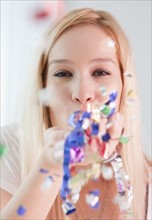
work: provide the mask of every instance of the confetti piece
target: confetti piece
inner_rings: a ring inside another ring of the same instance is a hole
[[[123,75],[128,77],[132,77],[132,73],[131,75],[130,73],[126,71],[126,73],[125,71]]]
[[[127,96],[131,96],[135,95],[134,90],[130,90],[127,94]]]
[[[17,214],[21,216],[22,216],[26,213],[26,209],[22,206],[20,206],[17,211]]]
[[[112,109],[116,108],[116,102],[111,102],[109,105],[110,108]]]
[[[106,134],[102,135],[102,141],[104,142],[108,142],[110,139],[110,134],[108,133],[104,133]]]
[[[47,106],[49,106],[50,102],[51,94],[48,89],[49,88],[44,88],[40,90],[39,93],[39,99],[42,105]]]
[[[109,129],[113,124],[113,122],[112,121],[108,121],[106,125],[106,129]]]
[[[40,173],[44,173],[45,174],[49,172],[49,170],[41,168],[39,170]]]
[[[80,192],[71,192],[75,189],[83,187],[90,179],[95,180],[101,176],[106,180],[114,178],[117,186],[119,196],[126,197],[127,195],[127,202],[131,202],[131,198],[132,192],[129,183],[129,178],[123,168],[121,156],[116,152],[109,156],[108,153],[108,142],[111,138],[107,130],[109,128],[113,125],[114,122],[111,122],[111,117],[115,112],[116,105],[117,91],[115,90],[109,94],[109,100],[104,104],[100,106],[86,106],[83,110],[74,112],[70,117],[69,124],[73,129],[69,135],[67,136],[64,144],[63,163],[63,169],[64,171],[62,187],[61,186],[60,195],[64,202],[62,206],[64,213],[67,214],[73,213],[76,209],[73,204],[76,204],[80,196]],[[95,192],[91,192],[86,195],[86,202],[90,207],[95,208],[99,206],[99,197]],[[84,157],[84,163],[95,164],[95,165],[88,169],[72,169],[73,163],[81,162]],[[102,132],[102,137],[100,132],[100,138],[98,134],[100,127],[100,123],[102,123],[102,118],[107,120],[106,128],[104,132]],[[129,140],[124,135],[121,137],[119,137],[116,139],[126,143]],[[106,163],[111,163],[111,167],[103,164],[108,164]],[[122,206],[127,209],[128,206],[126,204]],[[88,108],[89,112],[86,111]],[[129,210],[124,210],[127,212]]]
[[[76,209],[74,205],[69,201],[65,201],[62,205],[62,209],[64,213],[64,214],[68,215],[74,212],[75,212]]]
[[[106,116],[110,114],[111,110],[111,108],[109,106],[105,105],[102,107],[101,106],[101,111],[105,116],[106,114]]]
[[[0,157],[6,156],[8,153],[8,147],[6,145],[2,144],[0,144]]]
[[[48,178],[47,176],[41,186],[41,188],[44,192],[45,191],[49,189],[51,189],[49,188],[53,185],[54,179],[51,177],[53,176],[48,176]]]
[[[123,144],[127,144],[129,140],[129,138],[125,136],[122,136],[119,138],[119,142]]]
[[[87,194],[86,197],[86,203],[92,207],[93,208],[98,208],[99,206],[99,193],[100,193],[98,189],[93,191],[92,191]]]
[[[111,48],[115,48],[115,42],[113,40],[110,40],[107,42],[107,46]]]
[[[82,126],[83,129],[85,130],[89,128],[90,126],[90,121],[87,117],[86,119],[84,119]]]
[[[107,94],[106,87],[102,86],[99,88],[99,89],[102,95],[102,96],[106,96]]]
[[[91,124],[92,130],[92,135],[97,135],[99,130],[99,124],[95,123],[93,123]]]
[[[118,94],[116,90],[115,90],[109,95],[110,99],[108,103],[110,104],[110,103],[115,101],[116,99]]]
[[[71,200],[74,202],[72,203],[77,203],[78,199],[79,201],[80,194],[78,192],[77,194],[73,194],[71,198]]]
[[[102,165],[101,168],[101,172],[104,179],[109,180],[113,178],[113,172],[112,168],[104,165]]]
[[[70,162],[73,163],[82,162],[84,159],[84,149],[82,148],[76,147],[74,147],[70,149]]]
[[[118,195],[114,198],[114,202],[119,205],[121,212],[122,212],[130,208],[130,205],[126,197]]]

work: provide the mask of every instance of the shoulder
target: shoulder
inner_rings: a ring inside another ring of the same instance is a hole
[[[17,188],[20,184],[21,179],[20,176],[21,172],[20,171],[20,165],[19,148],[18,127],[16,124],[12,124],[10,125],[2,126],[1,129],[1,143],[5,148],[6,146],[7,152],[3,155],[1,155],[1,178],[1,182],[0,187],[5,190],[12,194],[14,194]]]

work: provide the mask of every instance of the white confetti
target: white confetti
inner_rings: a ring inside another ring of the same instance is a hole
[[[93,207],[96,206],[96,205],[99,201],[99,197],[93,194],[94,193],[90,193],[86,195],[86,203]]]
[[[49,92],[48,88],[44,88],[40,90],[39,93],[39,99],[42,104],[42,105],[47,106],[49,106],[50,102],[50,98],[51,96]]]
[[[84,130],[88,129],[90,125],[90,120],[87,118],[85,118],[83,122],[82,127]]]
[[[71,201],[72,199],[73,203],[77,203],[78,199],[79,201],[80,194],[78,193],[77,194],[73,194],[71,197]]]
[[[127,71],[123,73],[123,75],[128,77],[132,77],[132,75],[128,72]]]
[[[106,96],[107,94],[106,87],[102,86],[99,88],[102,95],[102,96]]]
[[[109,106],[111,107],[109,108],[113,108],[111,109],[116,108],[116,102],[111,102]]]
[[[104,179],[109,180],[113,178],[113,172],[112,168],[104,165],[102,165],[101,170],[102,175]]]
[[[125,211],[130,208],[130,204],[131,205],[128,201],[126,197],[124,196],[117,195],[116,197],[115,195],[114,202],[114,203],[118,204],[120,208],[121,211]]]
[[[47,176],[41,186],[41,189],[44,191],[46,191],[50,188],[54,181],[52,177],[50,176],[48,176],[48,178]]]
[[[113,40],[110,40],[107,42],[107,46],[111,48],[115,48],[115,42]]]
[[[113,124],[113,122],[112,121],[108,121],[106,125],[106,129],[109,129]]]

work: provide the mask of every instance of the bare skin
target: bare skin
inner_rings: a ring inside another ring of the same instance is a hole
[[[51,128],[50,138],[46,139],[51,141],[50,143],[46,141],[46,144],[35,166],[31,171],[29,175],[21,185],[14,196],[10,195],[7,191],[1,190],[3,198],[1,204],[2,214],[1,212],[2,219],[17,219],[46,219],[48,214],[61,187],[63,171],[62,168],[62,163],[55,163],[52,156],[54,148],[59,141],[65,141],[65,136],[69,130],[67,123],[68,118],[72,112],[84,107],[88,102],[92,105],[103,104],[109,97],[102,97],[99,88],[102,85],[106,86],[108,93],[115,89],[118,91],[117,106],[117,111],[118,111],[122,88],[122,84],[118,58],[117,59],[116,49],[107,46],[107,42],[113,39],[97,26],[91,25],[77,26],[66,32],[58,39],[51,52],[49,59],[50,65],[47,80],[47,86],[53,95],[50,99],[50,115],[53,126],[58,128]],[[49,175],[53,176],[55,181],[55,187],[53,186],[45,194],[40,188],[40,186],[44,180],[44,176],[40,175],[39,170],[41,168],[49,169]],[[123,126],[123,117],[117,112],[111,119],[115,121],[115,125],[109,130],[111,137],[116,138],[120,136]],[[112,202],[107,202],[102,216],[111,216],[113,214],[109,210],[112,206]],[[27,211],[23,217],[16,214],[16,211],[21,204],[27,208]],[[119,142],[114,141],[109,144],[108,155],[112,154]],[[84,204],[85,186],[81,196],[81,201],[87,216],[89,215],[87,208]],[[111,196],[115,191],[115,186],[111,183]],[[93,188],[95,183],[90,182],[86,188]],[[78,208],[80,216],[84,218],[83,214],[81,212],[79,208]],[[94,214],[97,218],[99,214]],[[62,113],[62,117],[58,116]],[[103,183],[101,179],[99,183]],[[107,187],[105,183],[105,191]],[[53,175],[58,173],[58,176]]]

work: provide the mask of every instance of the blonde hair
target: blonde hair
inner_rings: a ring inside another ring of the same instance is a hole
[[[107,12],[86,8],[84,9],[79,9],[71,11],[56,23],[53,28],[49,28],[46,34],[45,43],[38,61],[38,68],[33,75],[33,79],[31,84],[28,88],[29,94],[27,101],[25,104],[22,123],[23,129],[23,134],[21,140],[21,150],[22,176],[24,177],[29,173],[40,153],[43,147],[43,131],[52,125],[49,116],[49,111],[47,107],[41,106],[38,95],[41,88],[45,87],[46,83],[46,78],[48,66],[48,57],[53,46],[59,38],[64,32],[77,25],[84,24],[90,24],[99,26],[114,38],[116,42],[119,62],[122,75],[123,89],[120,106],[120,112],[124,115],[125,121],[125,135],[133,136],[128,143],[122,147],[121,153],[126,171],[128,172],[133,188],[134,197],[133,202],[134,219],[143,219],[145,212],[145,198],[148,168],[147,162],[143,154],[141,145],[140,122],[140,117],[134,120],[133,117],[139,116],[139,103],[136,91],[137,91],[135,74],[132,54],[128,40],[125,34],[113,16]],[[129,106],[126,103],[128,92],[133,90],[135,103]],[[128,73],[130,77],[125,75]],[[132,117],[132,120],[129,118]]]

